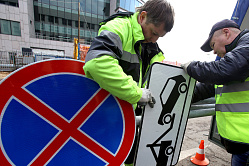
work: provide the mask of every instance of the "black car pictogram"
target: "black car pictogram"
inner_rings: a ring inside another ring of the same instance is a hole
[[[160,115],[158,120],[158,124],[162,125],[170,123],[172,121],[172,117],[170,114],[172,111],[180,95],[180,93],[185,93],[187,90],[186,79],[181,75],[177,75],[179,76],[172,77],[168,79],[165,85],[160,94],[160,99],[162,106],[162,111]],[[170,81],[173,82],[175,82],[174,86],[166,102],[164,104],[163,99],[163,95],[167,87],[167,86]]]

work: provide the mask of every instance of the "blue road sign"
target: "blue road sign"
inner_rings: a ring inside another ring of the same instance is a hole
[[[125,159],[129,152],[133,142],[135,131],[135,120],[133,108],[130,104],[115,97],[103,89],[94,81],[85,77],[82,67],[84,63],[79,61],[71,60],[49,60],[32,64],[21,69],[13,73],[7,78],[0,83],[0,96],[4,98],[0,102],[1,120],[0,118],[1,136],[1,146],[0,161],[5,165],[99,165],[121,165]]]

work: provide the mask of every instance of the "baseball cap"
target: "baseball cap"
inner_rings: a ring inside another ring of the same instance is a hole
[[[205,42],[201,47],[202,50],[206,52],[212,51],[212,48],[210,46],[210,42],[213,35],[215,31],[219,30],[219,29],[232,27],[240,29],[239,25],[235,22],[231,20],[227,19],[225,19],[221,21],[216,23],[217,24],[214,24],[209,34],[209,36],[207,40]]]

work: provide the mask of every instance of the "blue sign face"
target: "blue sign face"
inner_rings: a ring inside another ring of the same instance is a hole
[[[129,151],[129,149],[121,161],[120,155],[120,150],[122,150],[124,139],[126,139],[125,116],[118,99],[99,87],[97,83],[81,74],[65,72],[53,73],[44,75],[31,79],[19,87],[14,87],[20,90],[10,95],[2,110],[1,131],[1,144],[4,157],[8,160],[10,165],[35,165],[36,163],[50,165],[99,165],[97,166],[119,163],[124,161]],[[134,114],[132,109],[133,117],[134,121]]]

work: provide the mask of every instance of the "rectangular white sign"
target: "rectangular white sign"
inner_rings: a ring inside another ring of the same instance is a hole
[[[181,146],[186,127],[188,117],[189,113],[192,96],[196,81],[185,73],[181,67],[174,66],[161,63],[154,63],[152,66],[150,75],[148,83],[148,89],[150,89],[156,101],[153,109],[147,104],[143,112],[141,126],[139,129],[139,142],[137,148],[135,160],[135,166],[143,166],[147,165],[152,166],[169,166],[177,164],[179,158]]]

